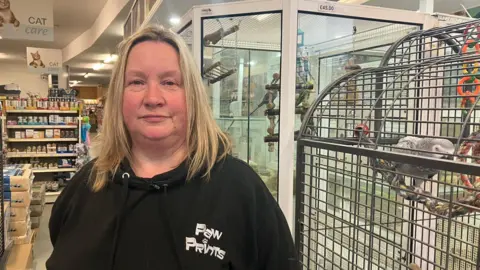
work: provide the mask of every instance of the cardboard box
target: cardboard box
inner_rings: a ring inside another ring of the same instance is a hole
[[[11,208],[10,213],[10,221],[13,222],[23,221],[27,221],[27,219],[30,215],[30,208],[27,207],[23,208],[24,207],[20,208]]]
[[[12,209],[13,208],[18,207],[23,208],[28,207],[30,206],[31,198],[31,191],[29,190],[30,191],[12,192],[4,192],[4,197],[6,201],[10,201]]]
[[[3,172],[4,191],[26,191],[30,190],[32,181],[31,180],[32,174],[31,165],[5,165]]]
[[[5,268],[7,270],[28,270],[33,269],[33,244],[24,244],[22,245],[14,245],[10,253],[9,253]]]
[[[28,228],[26,234],[22,236],[16,237],[12,237],[12,239],[15,245],[28,244],[34,243],[35,235],[31,228]]]
[[[27,219],[28,220],[22,221],[10,222],[10,225],[9,232],[12,237],[21,237],[25,235],[28,235],[28,233],[31,229],[31,221],[29,216]]]
[[[53,134],[54,138],[61,138],[61,130],[59,129],[54,129]]]
[[[34,130],[32,129],[27,129],[25,130],[26,136],[26,138],[29,139],[34,138]]]

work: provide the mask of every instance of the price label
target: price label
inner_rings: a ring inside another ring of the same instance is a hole
[[[211,8],[205,8],[201,10],[202,17],[203,16],[207,16],[212,14],[213,13]]]
[[[320,11],[327,12],[335,12],[336,10],[336,8],[334,4],[319,4],[318,10]]]

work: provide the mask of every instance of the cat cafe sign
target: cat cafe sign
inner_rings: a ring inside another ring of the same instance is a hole
[[[0,0],[0,36],[5,39],[22,39],[31,40],[54,41],[53,5],[53,0]]]
[[[58,49],[49,49],[39,48],[27,47],[27,64],[29,71],[37,73],[46,74],[60,74],[62,71],[62,51]]]

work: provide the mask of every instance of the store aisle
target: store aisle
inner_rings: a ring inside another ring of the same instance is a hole
[[[51,245],[48,227],[48,221],[49,221],[53,204],[46,204],[41,220],[40,227],[36,237],[36,240],[34,246],[34,270],[46,270],[45,264],[51,253],[53,249],[52,245]]]

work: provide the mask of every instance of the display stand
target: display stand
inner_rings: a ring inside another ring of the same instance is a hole
[[[1,178],[2,185],[0,185],[0,206],[1,211],[0,216],[1,216],[0,225],[0,266],[4,266],[6,263],[7,257],[11,248],[12,244],[9,240],[7,236],[8,236],[8,219],[6,218],[9,214],[9,207],[5,204],[4,199],[4,184],[3,186],[4,181],[3,170],[4,161],[5,157],[4,156],[5,152],[3,151],[4,145],[4,135],[3,131],[0,135],[0,151],[1,158],[0,159],[0,171],[2,171]],[[3,130],[3,124],[0,120],[0,130]],[[2,109],[0,104],[0,116],[2,113]]]
[[[57,89],[51,89],[48,98],[39,98],[31,95],[28,99],[6,100],[6,114],[3,118],[4,132],[6,136],[7,152],[6,157],[10,164],[31,164],[32,170],[38,181],[46,181],[46,203],[53,203],[60,193],[61,189],[77,170],[76,165],[76,146],[80,141],[80,106],[73,93]]]

